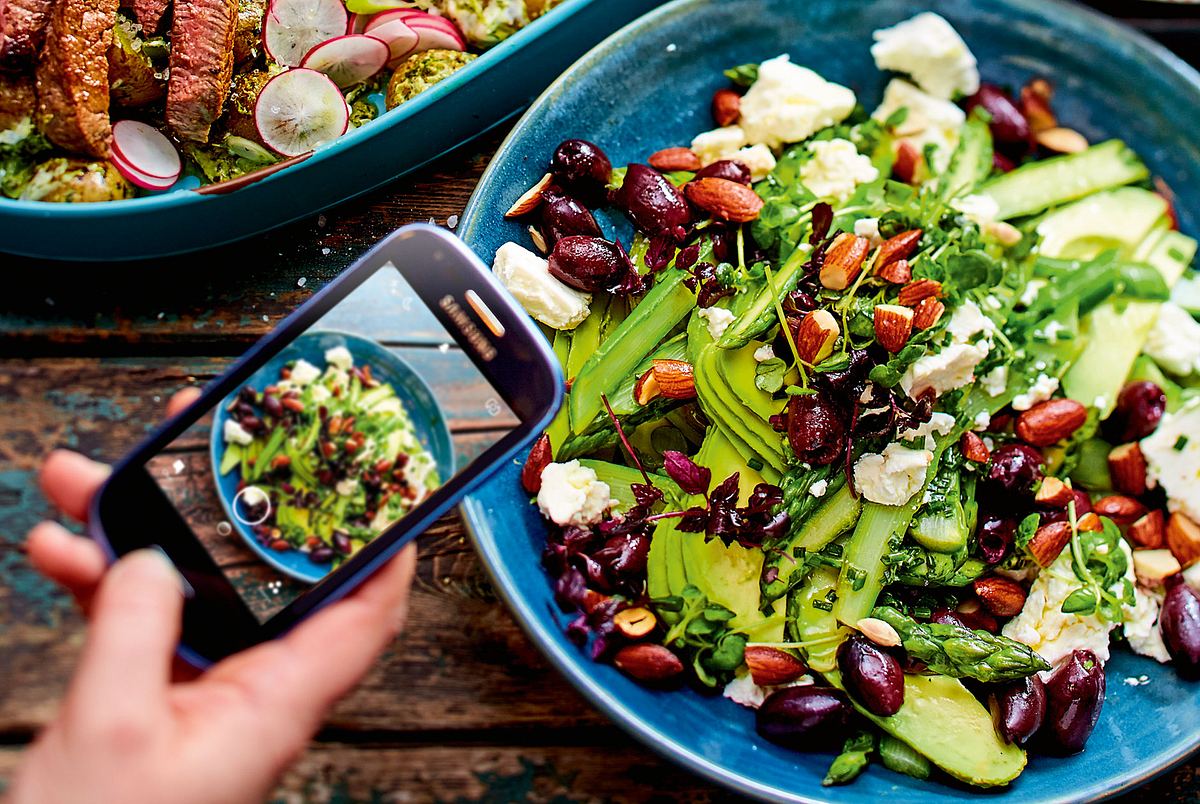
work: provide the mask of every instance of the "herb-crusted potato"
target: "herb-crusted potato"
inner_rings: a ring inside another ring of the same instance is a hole
[[[386,95],[386,106],[391,109],[412,98],[439,82],[445,79],[477,57],[475,54],[439,49],[433,49],[413,55],[400,64],[394,73],[388,85]]]
[[[112,201],[130,198],[134,195],[134,188],[109,162],[64,158],[54,158],[40,164],[19,197],[26,200],[67,203]]]

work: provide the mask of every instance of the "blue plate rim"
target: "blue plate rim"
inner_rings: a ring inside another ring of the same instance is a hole
[[[539,615],[515,592],[517,585],[500,553],[483,501],[475,494],[467,496],[459,507],[470,536],[497,591],[524,630],[557,671],[610,719],[658,754],[730,790],[763,800],[796,804],[829,804],[838,799],[831,797],[814,798],[766,786],[704,758],[646,724],[637,713],[628,708],[605,688],[576,668],[588,658],[571,652],[559,645],[558,635],[542,625]],[[691,4],[713,0],[673,0],[618,29],[583,55],[538,96],[499,145],[460,216],[459,235],[470,247],[475,230],[486,222],[487,202],[483,189],[489,187],[530,127],[541,107],[566,89],[578,72],[623,46],[626,38],[657,26],[662,19],[688,12]],[[1148,36],[1093,9],[1063,0],[1004,0],[1011,5],[1048,17],[1053,16],[1073,23],[1098,27],[1111,37],[1138,47],[1166,73],[1200,93],[1200,72]],[[1159,754],[1155,762],[1046,800],[1044,804],[1105,801],[1146,783],[1177,766],[1200,748],[1200,726],[1189,736],[1179,738]],[[477,255],[488,263],[491,255]]]

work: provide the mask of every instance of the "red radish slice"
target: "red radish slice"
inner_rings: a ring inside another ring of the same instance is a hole
[[[333,81],[322,73],[306,68],[296,68],[275,76],[263,87],[255,104],[254,113],[257,131],[263,143],[283,156],[296,156],[338,138],[347,130],[349,123],[349,109],[341,92]]]
[[[465,44],[459,36],[451,33],[441,26],[434,26],[424,22],[417,22],[413,21],[410,25],[411,29],[418,34],[418,43],[415,50],[419,52],[432,49],[443,49],[461,51],[465,50]]]
[[[424,12],[411,9],[394,9],[396,10],[385,11],[375,15],[368,22],[363,32],[368,32],[384,24],[396,20],[419,19],[435,16]]]
[[[162,178],[150,176],[136,169],[126,160],[113,151],[109,160],[119,173],[136,186],[145,190],[158,191],[167,190],[174,184],[178,177],[171,179]]]
[[[440,17],[432,15],[426,15],[422,18],[411,17],[405,20],[407,25],[413,26],[441,28],[454,37],[465,44],[465,40],[458,28],[450,20]]]
[[[375,28],[371,29],[367,35],[380,39],[388,46],[389,52],[388,66],[393,67],[406,57],[417,49],[419,38],[417,32],[400,20],[394,19]]]
[[[114,124],[112,130],[112,152],[134,170],[151,178],[172,183],[179,177],[182,167],[178,152],[166,136],[153,127],[142,122],[133,120],[121,120]]]
[[[346,34],[360,34],[365,32],[366,28],[374,18],[372,15],[362,14],[350,14],[348,20],[346,30]]]
[[[279,64],[289,67],[298,67],[304,56],[317,45],[337,36],[345,34],[348,23],[347,11],[340,0],[272,0],[264,19],[263,30],[263,42],[268,55]]]
[[[316,46],[302,59],[302,66],[325,74],[342,89],[362,82],[373,76],[381,70],[390,58],[390,47],[380,39],[365,34],[351,34],[333,38]]]

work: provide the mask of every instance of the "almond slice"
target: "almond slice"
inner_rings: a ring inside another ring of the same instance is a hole
[[[1147,463],[1137,441],[1113,447],[1108,456],[1108,465],[1113,485],[1116,490],[1133,497],[1141,496],[1146,490]]]
[[[1039,566],[1047,567],[1059,556],[1071,538],[1071,527],[1068,521],[1051,522],[1039,527],[1027,545],[1027,550]]]
[[[915,310],[914,325],[918,330],[927,330],[936,325],[945,311],[945,304],[933,297],[928,297],[920,301]]]
[[[1171,552],[1178,560],[1181,565],[1186,568],[1200,559],[1200,526],[1182,513],[1176,512],[1169,517],[1166,529],[1166,542]]]
[[[1165,519],[1162,510],[1156,509],[1147,513],[1130,524],[1126,535],[1135,547],[1151,549],[1162,548],[1165,544]]]
[[[741,96],[734,90],[727,88],[721,88],[714,93],[711,106],[712,116],[718,126],[725,127],[733,124],[740,118],[740,108]]]
[[[533,212],[542,202],[545,191],[553,182],[553,175],[548,173],[532,187],[519,197],[509,210],[503,215],[507,219],[518,218]]]
[[[650,155],[648,162],[650,166],[662,172],[683,171],[697,171],[703,166],[700,159],[690,148],[682,147],[674,147],[660,150]]]
[[[652,363],[651,373],[662,397],[673,399],[690,399],[696,396],[693,367],[689,362],[675,359],[654,359]]]
[[[990,457],[990,451],[982,438],[976,433],[968,431],[964,432],[960,440],[960,448],[965,458],[970,461],[977,463],[986,464]]]
[[[876,271],[900,259],[908,259],[914,252],[922,235],[922,229],[914,229],[899,233],[885,241],[880,245],[875,261]]]
[[[876,305],[874,309],[874,328],[877,341],[890,353],[895,353],[900,351],[908,341],[913,327],[914,311],[910,308],[899,305]]]
[[[810,365],[818,363],[830,355],[840,334],[840,327],[833,315],[826,309],[819,309],[808,312],[801,322],[796,334],[795,343],[800,359]]]
[[[929,297],[940,298],[942,294],[942,286],[940,282],[932,279],[925,278],[913,281],[903,287],[899,292],[898,303],[905,306],[914,307],[924,299]]]
[[[748,645],[744,652],[744,660],[756,685],[767,687],[790,683],[800,678],[807,669],[802,661],[786,651],[773,647],[761,645]]]
[[[690,181],[684,187],[684,192],[688,200],[697,207],[717,218],[736,223],[746,223],[756,219],[764,204],[763,199],[749,187],[731,180],[717,177],[706,177]]]
[[[1049,475],[1042,482],[1035,495],[1035,502],[1046,507],[1059,508],[1066,506],[1074,497],[1072,490],[1060,479]]]
[[[1049,150],[1065,154],[1082,152],[1088,149],[1089,143],[1083,135],[1073,129],[1062,127],[1054,127],[1037,132],[1035,138],[1039,145]]]
[[[898,284],[902,285],[909,282],[912,277],[912,269],[907,259],[898,259],[881,267],[877,264],[875,268],[875,275],[881,279],[892,284]]]

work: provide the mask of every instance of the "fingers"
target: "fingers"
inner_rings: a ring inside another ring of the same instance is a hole
[[[119,561],[107,572],[94,597],[91,626],[71,694],[78,697],[81,713],[91,705],[103,708],[104,702],[115,700],[132,709],[147,708],[146,704],[162,699],[169,681],[175,648],[180,634],[183,597],[180,577],[165,555],[156,550],[145,549],[132,552]]]
[[[68,516],[81,522],[87,519],[88,509],[96,492],[108,477],[109,467],[78,454],[64,449],[56,449],[48,455],[42,463],[42,470],[37,478],[47,499]]]
[[[185,387],[173,395],[168,402],[166,408],[166,414],[168,418],[177,415],[194,402],[201,394],[201,389],[194,387]]]
[[[55,522],[42,522],[31,531],[27,540],[27,552],[33,566],[43,575],[68,590],[86,613],[106,568],[107,563],[102,550],[97,544],[89,539],[72,534]]]

